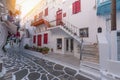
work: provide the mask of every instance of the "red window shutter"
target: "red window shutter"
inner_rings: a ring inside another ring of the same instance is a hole
[[[33,38],[33,43],[36,43],[36,35],[34,35]]]
[[[77,13],[81,11],[80,0],[76,1],[76,13]]]
[[[44,36],[44,44],[47,44],[48,42],[48,33],[45,33]]]
[[[42,42],[42,35],[38,35],[38,41],[37,45],[39,46],[43,45],[41,44]]]
[[[80,5],[81,0],[77,0],[79,1],[75,1],[73,4],[73,14],[75,14],[81,11],[81,3]]]
[[[48,14],[48,8],[46,8],[45,11],[45,16],[49,15]]]

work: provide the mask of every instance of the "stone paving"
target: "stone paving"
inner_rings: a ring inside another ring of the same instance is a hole
[[[10,49],[12,50],[8,50],[7,56],[9,57],[3,60],[5,68],[7,69],[7,71],[6,75],[2,78],[0,80],[12,80],[14,74],[15,80],[92,80],[90,79],[80,75],[81,74],[77,73],[77,71],[72,69],[59,64],[56,64],[47,60],[45,60],[40,58],[34,57],[36,56],[29,55],[26,53],[21,52],[16,50]]]

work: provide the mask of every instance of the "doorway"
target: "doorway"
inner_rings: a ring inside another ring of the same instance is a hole
[[[67,53],[72,53],[74,50],[74,39],[66,38],[65,41],[65,48]]]

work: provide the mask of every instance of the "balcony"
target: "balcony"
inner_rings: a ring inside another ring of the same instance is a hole
[[[111,0],[107,0],[99,3],[98,1],[97,11],[97,15],[100,16],[109,15],[111,12]],[[118,13],[120,11],[120,7],[119,3],[120,5],[120,0],[116,0],[116,4],[117,6],[116,7]]]
[[[50,27],[50,26],[49,22],[45,20],[42,18],[39,18],[35,19],[35,20],[31,22],[31,26],[35,26],[36,27],[40,25],[44,24],[48,27]]]

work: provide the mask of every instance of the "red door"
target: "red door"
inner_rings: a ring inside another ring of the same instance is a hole
[[[47,44],[48,42],[48,33],[45,33],[44,36],[44,44]]]
[[[38,46],[41,46],[42,44],[42,35],[38,35]]]
[[[56,25],[60,25],[60,23],[62,20],[62,10],[58,10],[56,13]]]

